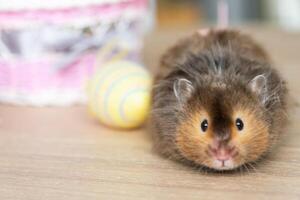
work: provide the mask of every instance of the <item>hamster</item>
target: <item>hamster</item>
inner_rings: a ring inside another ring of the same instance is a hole
[[[260,160],[270,150],[284,130],[287,119],[287,88],[286,83],[274,68],[265,50],[249,36],[234,30],[210,30],[195,33],[187,38],[181,40],[161,57],[160,67],[155,77],[155,83],[152,93],[152,104],[150,121],[151,131],[154,141],[154,149],[166,157],[192,165],[217,170],[232,170]]]

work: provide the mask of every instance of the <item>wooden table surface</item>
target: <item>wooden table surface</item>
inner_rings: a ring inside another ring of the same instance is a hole
[[[16,107],[4,105],[0,105],[0,200],[12,200],[54,200],[123,199],[219,199],[300,199],[300,109],[298,101],[300,100],[300,33],[290,33],[266,27],[259,28],[245,28],[269,50],[278,68],[288,81],[292,98],[292,104],[291,121],[286,136],[276,150],[264,161],[259,164],[256,169],[241,173],[204,173],[159,157],[151,151],[151,142],[143,129],[132,131],[117,131],[103,127],[87,115],[85,108],[81,106],[64,108],[42,108]],[[158,57],[165,48],[179,37],[186,34],[189,30],[182,31],[170,30],[156,32],[146,37],[145,60],[151,69],[156,69]]]

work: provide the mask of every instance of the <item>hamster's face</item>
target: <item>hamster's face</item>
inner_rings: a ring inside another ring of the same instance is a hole
[[[200,91],[202,92],[186,106],[187,112],[181,120],[180,124],[177,128],[175,143],[177,148],[181,155],[187,159],[204,166],[218,170],[228,170],[236,168],[245,164],[256,160],[267,151],[269,144],[269,135],[268,124],[264,118],[264,114],[258,106],[259,102],[243,93],[243,91],[231,93],[228,91],[215,91],[208,89]]]

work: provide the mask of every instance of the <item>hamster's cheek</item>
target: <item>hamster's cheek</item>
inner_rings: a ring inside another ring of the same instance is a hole
[[[179,129],[176,135],[176,144],[177,148],[182,156],[183,156],[187,159],[199,164],[203,165],[207,165],[211,163],[209,154],[208,156],[207,147],[210,141],[209,137],[204,134],[202,134],[198,131],[196,131],[192,128],[184,127],[180,129]]]
[[[190,117],[182,121],[180,125],[178,125],[176,133],[176,145],[178,150],[182,156],[189,160],[201,165],[207,165],[211,164],[211,159],[208,153],[208,146],[211,142],[211,131],[209,127],[205,132],[201,128],[201,122],[207,120],[209,125],[210,120],[208,115],[206,111],[202,110],[196,110],[194,114],[193,112]]]
[[[256,160],[264,154],[268,150],[269,144],[269,134],[268,125],[263,119],[263,114],[258,111],[253,111],[250,109],[245,108],[243,109],[239,109],[235,110],[233,117],[235,119],[239,118],[243,120],[244,124],[244,128],[240,132],[234,125],[231,130],[233,136],[233,140],[239,150],[239,156],[246,162],[251,162]]]
[[[239,153],[237,157],[236,156],[237,162],[241,162],[241,164],[242,164],[246,162],[251,162],[256,160],[260,157],[268,150],[269,142],[269,134],[267,126],[262,122],[253,118],[248,118],[250,119],[245,120],[245,126],[244,130],[239,132],[235,131],[233,140],[237,148]]]

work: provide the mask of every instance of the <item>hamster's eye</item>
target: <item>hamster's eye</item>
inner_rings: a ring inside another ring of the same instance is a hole
[[[235,123],[237,128],[239,131],[243,130],[244,126],[244,125],[243,121],[239,118],[237,118]]]
[[[208,127],[208,122],[205,118],[201,123],[201,129],[204,133],[207,129]]]

